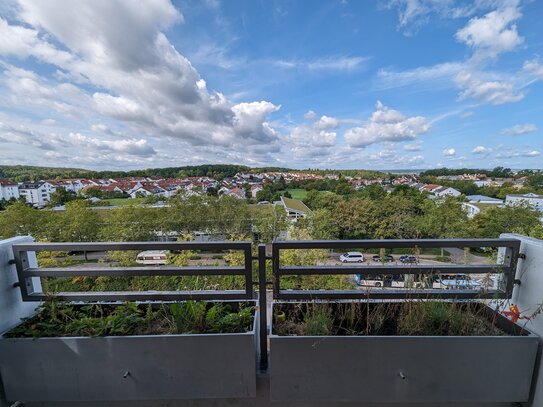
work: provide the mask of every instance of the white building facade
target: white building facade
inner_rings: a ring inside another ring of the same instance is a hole
[[[42,207],[46,205],[50,200],[50,194],[56,191],[56,187],[48,182],[40,181],[39,182],[23,183],[18,186],[20,196],[23,196],[26,200],[26,202],[34,206],[38,207]]]
[[[517,194],[507,195],[505,201],[506,205],[516,205],[526,203],[532,206],[533,208],[543,212],[543,195],[539,195],[532,193],[528,193],[526,194]]]
[[[8,201],[12,199],[16,199],[19,198],[19,194],[18,185],[6,179],[0,178],[0,200],[4,200]]]

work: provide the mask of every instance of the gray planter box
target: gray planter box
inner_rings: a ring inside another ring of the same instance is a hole
[[[538,346],[538,337],[525,331],[523,335],[515,336],[457,337],[403,336],[323,336],[303,337],[270,335],[270,392],[272,401],[339,401],[362,402],[523,402],[529,399]],[[502,316],[499,321],[505,329],[519,332],[519,327]]]
[[[31,339],[0,337],[0,373],[8,401],[90,401],[231,398],[256,397],[256,337],[258,317],[256,313],[252,330],[246,333],[224,334],[166,335],[110,337],[72,337]]]

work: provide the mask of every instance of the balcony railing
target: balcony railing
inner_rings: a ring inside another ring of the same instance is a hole
[[[268,351],[270,332],[267,322],[270,305],[266,297],[266,290],[271,287],[274,300],[284,301],[331,300],[373,300],[447,299],[458,300],[511,299],[514,287],[519,290],[517,266],[520,258],[521,240],[511,237],[498,239],[443,239],[387,240],[307,241],[278,241],[268,245],[260,245],[254,251],[251,242],[209,242],[203,243],[181,242],[71,243],[17,243],[12,245],[21,299],[25,302],[39,302],[53,294],[60,299],[77,302],[88,301],[143,301],[162,302],[192,300],[218,301],[229,300],[247,300],[259,297],[258,318],[260,369],[266,373],[268,366]],[[484,248],[498,249],[497,264],[456,264],[433,262],[422,264],[382,264],[376,263],[356,265],[338,263],[289,265],[282,263],[284,250],[329,250],[333,251],[355,249],[376,252],[380,249],[407,249],[417,253],[424,249],[447,248]],[[45,251],[86,253],[116,251],[143,251],[147,250],[226,252],[241,252],[244,263],[240,266],[165,266],[143,265],[135,267],[108,267],[97,264],[63,267],[41,267],[35,264],[34,253]],[[35,285],[36,278],[79,277],[95,277],[212,276],[243,276],[243,289],[233,290],[121,291],[45,292]],[[328,275],[397,276],[413,275],[423,279],[427,277],[454,274],[494,276],[492,286],[480,289],[461,288],[439,289],[428,286],[412,286],[400,288],[376,287],[353,289],[287,289],[286,280],[291,276],[324,276]]]

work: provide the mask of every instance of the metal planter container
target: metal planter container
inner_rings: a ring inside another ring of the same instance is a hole
[[[520,336],[478,336],[464,337],[442,336],[324,336],[303,337],[270,335],[270,393],[272,401],[337,401],[360,402],[475,402],[523,402],[529,399],[538,347],[538,337],[526,330]],[[501,328],[518,334],[521,328],[505,318],[499,317]]]
[[[131,400],[232,398],[256,397],[256,372],[255,368],[258,313],[255,312],[253,327],[250,332],[228,334],[162,335],[97,337],[25,338],[10,338],[0,337],[0,372],[8,401],[98,401]]]

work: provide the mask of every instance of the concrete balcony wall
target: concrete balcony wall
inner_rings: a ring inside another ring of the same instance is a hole
[[[516,277],[520,282],[520,285],[515,285],[512,296],[511,303],[517,305],[522,315],[530,318],[530,320],[520,320],[521,326],[524,322],[527,328],[542,338],[543,338],[543,241],[515,234],[503,234],[499,237],[508,238],[518,238],[521,242],[520,253],[525,255],[525,259],[519,259],[517,268]],[[539,363],[539,370],[535,376],[536,384],[532,387],[535,389],[532,407],[543,407],[543,364]]]
[[[15,265],[8,263],[14,258],[12,249],[12,245],[18,243],[28,243],[33,242],[33,238],[29,237],[17,237],[0,241],[0,332],[3,332],[15,326],[19,323],[21,318],[31,316],[38,304],[22,301],[20,290],[13,285],[18,281]],[[7,405],[4,398],[0,376],[0,407]],[[35,256],[30,254],[29,257],[30,266],[35,267],[37,264]],[[35,287],[41,290],[39,279],[35,278],[33,282]]]

